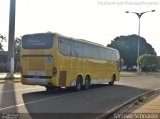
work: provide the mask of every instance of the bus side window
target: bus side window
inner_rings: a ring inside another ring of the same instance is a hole
[[[121,71],[121,67],[122,63],[121,65],[121,59],[119,53],[120,52],[116,52],[116,56],[118,63],[118,70]]]
[[[71,54],[71,50],[69,41],[68,40],[63,38],[59,38],[59,49],[62,54],[65,55],[69,56]]]
[[[106,60],[106,49],[104,48],[100,48],[100,59],[102,60]]]
[[[79,57],[83,57],[83,44],[79,42],[74,42],[74,52],[75,56]]]
[[[71,56],[77,56],[75,57],[79,56],[78,48],[77,43],[78,42],[72,41],[70,42],[71,48]]]
[[[83,43],[79,43],[79,53],[81,57],[84,57],[84,44]]]
[[[85,44],[84,45],[84,57],[87,58],[93,58],[93,53],[92,55],[93,50],[91,49],[93,49],[91,45]]]
[[[113,52],[112,50],[112,59],[113,61],[117,61],[116,55],[114,50]]]
[[[99,59],[100,55],[100,48],[98,47],[92,46],[93,48],[93,58],[95,59]]]
[[[110,50],[108,49],[106,49],[106,60],[111,60]]]

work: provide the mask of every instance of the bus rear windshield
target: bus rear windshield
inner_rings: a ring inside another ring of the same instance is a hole
[[[53,44],[53,34],[36,34],[32,35],[27,35],[23,36],[22,41],[22,48],[27,49],[47,49],[52,48]]]

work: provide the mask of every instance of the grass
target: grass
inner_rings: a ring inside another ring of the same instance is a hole
[[[18,80],[22,78],[19,77],[2,77],[4,78],[0,78],[0,80]]]
[[[0,76],[0,80],[17,80],[21,79],[21,77],[19,73],[18,75],[16,74],[12,77],[7,73],[1,73]]]
[[[0,78],[0,80],[20,80],[22,78],[18,77],[3,77],[5,78]]]
[[[149,76],[160,77],[160,72],[151,72],[145,73],[147,72],[142,72],[139,74],[136,72],[126,72],[122,71],[121,73],[120,71],[120,76],[123,77],[130,77],[143,76]]]

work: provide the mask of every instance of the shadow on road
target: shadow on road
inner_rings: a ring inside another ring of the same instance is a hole
[[[7,107],[13,106],[17,104],[16,102],[16,98],[14,90],[15,90],[14,83],[11,81],[7,81],[7,80],[2,84],[0,84],[0,85],[2,88],[0,92],[0,113],[17,113],[17,109],[16,107],[11,110],[7,110],[6,106]]]
[[[92,88],[88,90],[84,90],[77,92],[75,92],[71,89],[67,89],[63,90],[63,89],[57,91],[49,92],[44,91],[28,93],[22,95],[25,105],[26,108],[30,114],[30,116],[34,119],[56,118],[61,119],[82,119],[86,118],[87,119],[95,117],[117,106],[134,97],[147,91],[149,90],[147,90],[133,87],[122,85],[117,85],[111,86],[102,84],[100,85],[94,85],[90,87]]]

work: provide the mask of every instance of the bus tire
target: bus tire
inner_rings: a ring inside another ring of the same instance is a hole
[[[114,81],[116,80],[116,77],[115,73],[112,77],[111,82],[109,82],[109,85],[112,86],[114,85]]]
[[[82,88],[82,82],[83,80],[81,76],[78,76],[76,82],[75,91],[80,91]]]
[[[56,88],[51,86],[45,86],[46,88],[46,92],[52,92],[56,90]]]
[[[90,77],[88,76],[86,76],[85,81],[84,89],[87,90],[89,89],[90,85]]]

